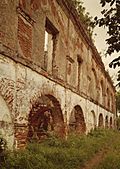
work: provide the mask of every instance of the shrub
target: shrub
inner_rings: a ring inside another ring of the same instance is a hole
[[[6,141],[2,136],[0,133],[0,163],[4,162],[5,154],[6,149],[7,147],[7,142]]]
[[[108,135],[109,134],[111,139],[109,140],[108,145],[108,151],[104,158],[100,163],[99,165],[94,168],[97,169],[120,169],[120,133],[118,131],[114,131],[112,132],[108,131]]]
[[[8,153],[6,158],[1,168],[4,169],[33,169],[55,169],[53,168],[60,169],[76,169],[79,165],[79,167],[83,167],[86,162],[87,161],[91,158],[99,151],[105,147],[112,143],[112,138],[116,137],[116,132],[110,131],[96,130],[96,131],[89,133],[86,137],[86,135],[81,136],[77,135],[73,135],[69,136],[67,140],[58,138],[54,136],[52,136],[47,139],[43,142],[39,143],[33,142],[29,144],[28,145],[26,149],[26,150],[10,152]],[[113,145],[117,148],[118,148],[117,145]]]
[[[0,137],[0,153],[1,153],[6,150],[7,146],[7,142],[6,141],[2,136],[1,134]]]
[[[120,169],[120,154],[117,153],[119,152],[109,152],[109,153],[106,157],[95,169]]]

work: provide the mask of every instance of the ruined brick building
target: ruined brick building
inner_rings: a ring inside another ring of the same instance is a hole
[[[61,136],[65,136],[71,132],[84,133],[88,132],[96,127],[113,127],[115,118],[115,89],[109,76],[105,69],[100,57],[96,49],[81,23],[75,10],[70,3],[70,0],[1,0],[0,3],[0,133],[5,137],[8,142],[9,147],[13,147],[20,148],[29,140],[34,137],[40,139],[50,132],[53,132]]]

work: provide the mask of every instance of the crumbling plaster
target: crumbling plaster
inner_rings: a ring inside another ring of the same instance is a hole
[[[106,115],[113,118],[114,120],[114,115],[97,105],[73,92],[69,89],[67,89],[64,87],[52,81],[24,66],[20,64],[17,64],[13,61],[9,59],[2,59],[5,57],[1,55],[0,59],[0,63],[1,81],[7,79],[9,83],[11,80],[13,84],[15,84],[13,88],[12,87],[13,95],[13,109],[11,109],[11,113],[13,114],[12,119],[12,123],[17,126],[22,125],[27,127],[28,121],[28,117],[32,106],[35,100],[36,100],[42,95],[46,95],[48,94],[53,96],[59,101],[61,108],[63,114],[64,122],[69,125],[69,118],[71,114],[73,108],[77,105],[79,105],[82,109],[85,121],[86,127],[86,133],[92,130],[90,129],[96,127],[91,124],[93,120],[91,111],[94,110],[95,114],[96,122],[96,126],[98,126],[98,119],[100,112],[101,114],[102,112],[104,120]],[[10,83],[5,84],[4,82],[1,87],[1,93],[5,92],[9,87],[10,89]],[[6,114],[5,112],[9,109],[3,106],[5,110],[1,111],[2,112]],[[8,102],[8,107],[11,107],[11,102]],[[6,68],[5,65],[9,66],[9,72]],[[4,100],[7,102],[7,99]],[[11,136],[14,136],[14,132],[13,135]],[[13,73],[10,72],[12,71]]]
[[[68,1],[60,0],[58,4],[58,0],[33,0],[7,1],[2,0],[0,4],[0,14],[1,16],[0,21],[1,25],[0,30],[0,105],[3,105],[3,109],[0,107],[2,117],[5,114],[8,118],[8,122],[12,120],[13,132],[10,140],[14,138],[13,145],[19,148],[25,145],[28,129],[28,117],[34,103],[43,95],[51,95],[58,101],[61,109],[64,121],[66,134],[69,127],[69,121],[72,110],[77,105],[81,107],[83,113],[86,126],[86,134],[93,128],[97,127],[99,122],[98,121],[100,113],[102,113],[104,121],[104,127],[105,125],[105,117],[108,116],[109,124],[110,126],[110,117],[115,121],[115,91],[109,76],[106,72],[100,57],[95,48],[91,40],[87,36],[84,29],[79,22],[75,19],[75,17],[70,6],[71,5],[65,6]],[[50,73],[42,69],[44,58],[44,52],[45,30],[46,18],[50,20],[50,21],[59,32],[57,35],[53,61],[52,65],[52,69]],[[69,78],[68,76],[67,63],[71,63],[71,72]],[[78,61],[80,64],[80,74],[78,80]],[[108,105],[108,99],[111,98],[110,101],[110,105]],[[109,89],[109,93],[107,95],[107,89]]]

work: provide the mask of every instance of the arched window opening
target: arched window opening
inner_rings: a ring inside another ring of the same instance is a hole
[[[78,105],[74,107],[71,113],[71,115],[69,121],[69,131],[71,132],[75,132],[81,134],[85,133],[86,129],[86,127],[84,117],[83,112],[80,106],[79,107]]]
[[[105,128],[108,128],[108,116],[106,116],[105,121]]]
[[[101,113],[99,116],[98,126],[99,128],[103,128],[104,127],[103,122],[103,115]]]
[[[91,123],[91,129],[95,129],[96,127],[96,120],[95,113],[92,109],[91,114],[92,112]]]

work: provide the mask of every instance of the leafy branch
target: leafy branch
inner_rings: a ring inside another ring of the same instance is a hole
[[[77,11],[81,21],[82,21],[85,26],[87,31],[90,36],[91,37],[93,33],[93,30],[95,26],[94,21],[91,20],[94,19],[90,16],[89,12],[86,12],[86,8],[84,7],[83,6],[83,2],[80,0],[72,0],[73,4],[75,7]]]
[[[101,0],[100,3],[103,8],[104,8],[101,12],[103,16],[102,18],[95,17],[95,24],[99,26],[100,27],[106,27],[107,29],[107,33],[109,36],[110,37],[106,39],[107,45],[108,43],[107,55],[111,55],[116,52],[116,53],[120,52],[120,1],[118,0]],[[116,66],[120,66],[120,56],[118,56],[108,65],[112,68],[116,68]],[[120,71],[118,71],[118,79],[116,80],[120,81]],[[109,8],[106,8],[106,5],[109,5]],[[120,82],[118,84],[120,87]]]

